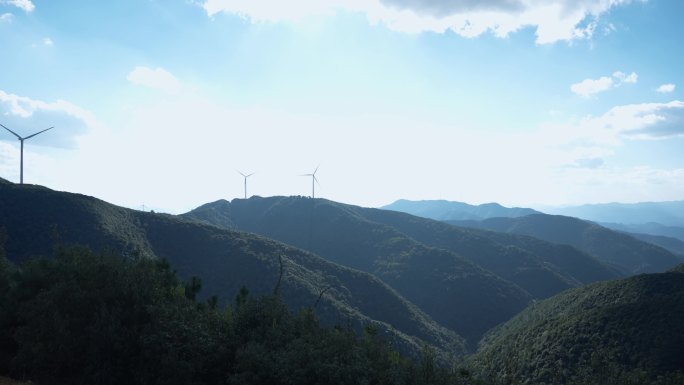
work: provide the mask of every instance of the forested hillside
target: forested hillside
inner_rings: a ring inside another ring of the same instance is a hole
[[[656,245],[642,241],[623,233],[608,229],[597,224],[571,217],[541,214],[517,218],[493,218],[481,221],[449,221],[450,224],[486,229],[501,232],[528,235],[551,242],[573,246],[593,256],[602,261],[618,268],[626,274],[653,273],[662,272],[682,261],[679,257]]]
[[[492,332],[485,338],[478,353],[471,359],[471,363],[482,373],[512,384],[523,383],[546,384],[587,384],[591,383],[610,384],[680,384],[684,379],[684,305],[684,274],[677,272],[641,275],[621,280],[598,283],[571,290],[532,306]]]
[[[366,325],[361,336],[348,326],[323,328],[310,307],[294,313],[288,310],[279,293],[255,297],[243,286],[226,307],[213,300],[199,301],[197,295],[201,288],[201,281],[194,279],[182,283],[165,261],[138,258],[131,260],[115,255],[98,256],[83,248],[58,248],[56,257],[30,260],[18,267],[0,256],[0,384],[5,375],[43,385],[158,384],[162,385],[239,384],[267,385],[286,384],[465,384],[465,378],[439,366],[433,349],[424,345],[415,361],[402,356],[387,334],[371,324]]]
[[[440,359],[464,354],[464,345],[460,336],[440,325],[394,290],[370,274],[337,265],[312,254],[256,235],[222,229],[189,221],[175,216],[142,212],[121,208],[91,197],[52,191],[41,186],[0,184],[0,229],[4,229],[7,257],[14,262],[21,262],[32,256],[51,256],[56,246],[78,244],[90,247],[97,252],[121,253],[127,258],[166,259],[184,280],[199,276],[203,283],[202,300],[216,294],[220,303],[227,303],[244,284],[256,295],[271,293],[278,287],[286,304],[293,310],[316,305],[316,314],[328,325],[351,323],[358,332],[364,324],[371,323],[390,334],[401,350],[417,356],[425,343],[433,345]]]
[[[392,226],[368,218],[366,209],[325,200],[296,197],[279,197],[265,198],[253,197],[247,200],[219,201],[203,205],[184,216],[228,228],[232,227],[255,233],[306,249],[337,263],[374,274],[441,323],[467,338],[472,343],[476,343],[483,334],[492,327],[506,320],[527,306],[533,297],[519,286],[496,275],[458,254],[448,250],[426,246]],[[382,213],[391,213],[383,210],[373,210]]]

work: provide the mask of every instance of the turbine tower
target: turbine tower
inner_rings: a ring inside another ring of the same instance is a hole
[[[20,158],[20,184],[23,184],[23,157],[24,141],[53,128],[55,127],[50,127],[44,130],[35,133],[26,137],[22,137],[13,131],[1,124],[0,125],[0,126],[4,128],[11,133],[16,136],[21,143]]]
[[[315,184],[317,183],[320,185],[317,178],[316,177],[316,173],[320,166],[321,165],[317,166],[313,173],[309,174],[303,174],[299,176],[308,176],[312,177],[312,198],[315,198]]]
[[[239,171],[237,172],[244,177],[244,199],[247,199],[247,178],[248,178],[256,173],[253,173],[246,175]]]

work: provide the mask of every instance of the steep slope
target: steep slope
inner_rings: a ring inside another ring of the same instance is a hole
[[[403,199],[382,207],[382,209],[403,212],[414,215],[439,220],[479,220],[494,217],[516,217],[539,213],[533,209],[516,207],[512,208],[508,208],[495,203],[490,203],[478,205],[471,205],[466,203],[442,200],[434,200],[412,201]]]
[[[596,222],[607,222],[627,224],[642,224],[652,222],[670,226],[684,227],[684,201],[671,201],[669,202],[648,202],[628,204],[617,203],[595,204],[567,207],[551,208],[544,211],[550,214],[563,215],[576,217]]]
[[[280,291],[287,304],[294,309],[314,305],[321,296],[316,311],[326,323],[352,324],[359,328],[370,321],[389,333],[401,349],[417,355],[423,343],[433,344],[442,356],[464,354],[462,338],[437,323],[378,279],[369,274],[337,265],[312,254],[256,235],[226,230],[173,216],[139,212],[115,206],[88,196],[58,192],[37,186],[2,183],[0,187],[0,228],[6,233],[5,250],[9,259],[20,262],[31,256],[51,255],[56,244],[83,244],[97,251],[113,250],[130,256],[139,255],[152,258],[166,258],[184,280],[196,275],[202,279],[204,296],[215,294],[223,300],[230,300],[244,284],[255,294],[269,293],[274,290],[279,279],[279,256],[283,256],[283,276]]]
[[[637,239],[660,247],[681,258],[684,258],[684,241],[679,239],[665,236],[654,235],[648,234],[634,233],[626,232],[626,234],[633,237]]]
[[[338,263],[372,273],[383,280],[442,324],[456,331],[471,341],[476,341],[486,331],[526,307],[531,299],[529,294],[517,286],[485,270],[453,252],[427,247],[393,228],[364,218],[365,209],[324,200],[294,197],[280,197],[264,198],[254,197],[247,200],[219,201],[204,205],[185,215],[199,220],[210,221],[217,225],[226,227],[237,226],[240,230],[250,231],[306,249]]]
[[[668,226],[652,222],[641,224],[625,224],[605,222],[599,222],[600,225],[615,230],[631,233],[635,233],[662,236],[674,238],[684,241],[684,227]]]
[[[675,272],[684,273],[684,263],[683,263],[676,266],[669,270],[669,272]]]
[[[614,231],[593,223],[570,217],[539,214],[518,218],[491,218],[480,222],[468,221],[453,221],[447,222],[456,225],[473,227],[508,233],[528,235],[551,242],[570,245],[588,253],[602,261],[617,267],[628,274],[662,272],[682,261],[677,257],[660,247],[636,239],[628,235]]]
[[[568,291],[532,306],[492,332],[483,340],[480,351],[472,358],[472,365],[480,371],[504,379],[509,383],[553,384],[664,383],[676,384],[674,372],[684,373],[684,301],[684,274],[673,272],[638,276],[616,281],[597,283]],[[655,382],[657,376],[669,376],[673,382]]]
[[[367,210],[366,215],[373,220],[391,226],[421,242],[431,246],[447,249],[458,253],[503,277],[516,283],[527,290],[538,298],[545,298],[556,294],[565,289],[596,281],[613,279],[621,276],[619,272],[598,261],[589,255],[569,246],[549,243],[532,237],[498,233],[473,229],[460,228],[443,223],[402,213],[382,210]]]

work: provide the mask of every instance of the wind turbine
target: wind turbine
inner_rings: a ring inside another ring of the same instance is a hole
[[[316,177],[316,173],[320,166],[321,165],[317,166],[313,173],[309,174],[303,174],[299,176],[308,176],[312,177],[312,198],[315,198],[315,184],[317,183],[320,185]]]
[[[244,177],[244,199],[247,199],[247,178],[248,178],[256,173],[253,173],[246,175],[239,171],[237,172]]]
[[[40,131],[28,136],[23,138],[16,133],[5,126],[1,124],[0,125],[1,126],[10,132],[14,135],[19,139],[21,143],[20,158],[20,184],[23,184],[23,158],[24,140],[30,139],[31,138],[39,134],[54,128],[55,127],[50,127],[44,130]]]

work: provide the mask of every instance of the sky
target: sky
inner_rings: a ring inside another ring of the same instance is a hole
[[[255,173],[248,180],[248,195],[311,195],[311,177],[301,176],[317,170],[316,196],[373,208],[401,199],[443,199],[473,203],[497,202],[510,206],[570,205],[587,203],[683,200],[684,194],[684,52],[682,45],[684,2],[673,0],[155,0],[82,1],[0,0],[0,123],[23,137],[52,126],[56,127],[25,142],[24,182],[94,196],[118,205],[180,214],[209,201],[244,197],[242,173]],[[19,182],[19,140],[0,127],[0,177]]]

